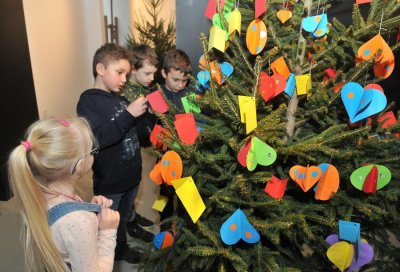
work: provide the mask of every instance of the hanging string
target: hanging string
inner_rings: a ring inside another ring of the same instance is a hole
[[[235,8],[238,9],[239,5],[239,0],[237,0],[236,3]]]
[[[318,15],[319,11],[320,4],[320,0],[318,2],[317,10],[317,14],[315,15]]]
[[[382,25],[384,12],[382,8],[382,11],[380,23],[379,30],[379,34],[381,34]]]

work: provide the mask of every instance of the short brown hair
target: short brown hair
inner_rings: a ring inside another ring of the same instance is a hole
[[[97,77],[97,73],[96,68],[97,64],[102,63],[106,68],[108,64],[112,62],[121,60],[122,59],[129,61],[129,57],[128,53],[126,49],[116,44],[112,43],[106,43],[98,49],[95,53],[93,60],[92,68],[93,70],[93,74],[95,78]]]
[[[191,65],[190,60],[188,56],[183,50],[177,49],[172,49],[167,52],[164,58],[163,67],[165,73],[167,74],[172,68],[178,71],[180,71],[185,75],[190,74],[191,72]]]
[[[136,70],[142,68],[144,64],[144,62],[148,61],[148,64],[158,67],[158,58],[156,53],[154,49],[147,45],[140,45],[133,47],[129,52],[130,61],[132,68]]]

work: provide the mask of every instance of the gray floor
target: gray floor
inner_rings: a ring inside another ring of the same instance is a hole
[[[20,236],[22,229],[22,221],[16,210],[14,201],[12,199],[9,201],[0,201],[0,271],[15,272],[21,272],[25,271],[25,267],[23,249],[23,244]],[[155,162],[155,158],[150,157],[142,152],[143,162],[143,172],[141,185],[135,203],[137,211],[143,216],[155,222],[155,226],[147,229],[155,234],[159,232],[158,221],[159,223],[159,214],[154,210],[151,207],[159,193],[159,188],[145,176],[145,170],[148,174]],[[77,188],[77,192],[84,200],[89,201],[92,196],[92,190],[91,175],[90,173],[79,182],[80,186]],[[134,272],[138,271],[138,265],[133,265],[124,261],[120,261],[114,263],[114,272]],[[133,246],[137,245],[134,239],[129,238],[129,243]]]

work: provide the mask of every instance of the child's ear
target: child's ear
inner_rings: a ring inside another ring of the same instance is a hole
[[[100,63],[99,62],[96,66],[96,71],[98,75],[104,75],[105,71],[106,68],[105,68],[104,64]]]
[[[161,69],[161,73],[164,79],[166,79],[167,75],[167,74],[164,69]]]
[[[80,178],[83,174],[85,174],[86,173],[85,164],[83,159],[80,159],[76,165],[75,172]]]

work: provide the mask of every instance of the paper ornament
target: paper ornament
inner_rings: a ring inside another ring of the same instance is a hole
[[[372,165],[363,166],[357,169],[351,174],[350,178],[351,182],[354,187],[367,193],[374,193],[378,190],[386,186],[390,182],[391,178],[391,172],[387,167],[380,165],[374,164],[370,164]]]
[[[162,165],[160,160],[153,168],[150,172],[149,175],[150,179],[157,185],[161,185],[164,181],[161,174],[161,169]]]
[[[302,28],[306,31],[312,33],[313,38],[319,38],[327,34],[328,30],[328,21],[327,14],[322,14],[320,15],[312,16],[304,18],[302,22]]]
[[[199,135],[194,117],[192,113],[186,113],[184,114],[179,114],[175,115],[176,120],[174,122],[175,127],[179,137],[182,142],[188,145],[193,145]]]
[[[284,90],[285,93],[291,97],[293,96],[296,86],[296,79],[295,74],[291,73],[288,79],[287,78],[286,86]]]
[[[152,206],[152,208],[160,212],[162,212],[164,209],[168,201],[168,197],[160,195],[159,195],[155,201]]]
[[[317,183],[320,178],[322,174],[322,170],[319,167],[315,166],[311,166],[303,167],[305,166],[295,165],[297,166],[293,166],[289,171],[289,174],[292,179],[293,180],[299,185],[304,192],[306,192],[310,189]]]
[[[171,134],[170,133],[168,130],[157,124],[156,124],[153,129],[150,136],[150,140],[153,145],[157,148],[163,147],[163,149],[167,147],[165,145],[163,142],[160,138],[167,137]]]
[[[224,243],[228,245],[233,245],[242,240],[248,243],[254,244],[258,242],[260,238],[258,231],[254,228],[248,220],[246,215],[239,208],[221,225],[220,232],[221,238]]]
[[[394,55],[390,47],[379,33],[359,48],[357,52],[356,61],[359,62],[363,60],[367,61],[373,58],[375,63],[373,69],[375,76],[379,77],[384,79],[390,76],[394,69],[395,64],[395,60]],[[381,53],[378,53],[380,49]]]
[[[288,180],[289,179],[284,179],[282,180],[274,176],[272,176],[272,177],[267,183],[264,191],[269,195],[274,198],[277,199],[281,199],[284,195],[286,188]]]
[[[161,113],[164,113],[168,111],[169,110],[169,106],[167,102],[165,100],[161,90],[157,90],[147,95],[146,97],[153,111]]]
[[[363,266],[369,263],[373,260],[374,254],[373,248],[365,241],[361,240],[360,247],[360,251],[357,258],[355,254],[353,254],[353,258],[351,264],[347,269],[346,272],[350,272],[357,271]],[[336,234],[332,234],[326,238],[326,242],[330,245],[332,245],[339,242],[339,236]],[[353,247],[354,249],[354,244]]]
[[[364,90],[360,84],[353,82],[351,82],[344,85],[341,91],[341,97],[344,104],[349,117],[351,124],[361,120],[380,112],[386,107],[387,101],[386,96],[380,90],[372,89],[368,89]]]
[[[230,13],[229,16],[228,23],[229,21],[228,30],[228,34],[231,35],[235,33],[235,30],[240,36],[241,32],[241,14],[239,10],[237,9],[236,9]]]
[[[270,146],[265,143],[256,137],[252,137],[252,140],[251,145],[246,158],[246,164],[247,168],[249,171],[253,171],[256,167],[259,164],[264,166],[268,166],[274,163],[277,157],[276,151]]]
[[[270,77],[267,73],[263,72],[260,73],[259,85],[258,89],[259,93],[265,102],[267,102],[278,95],[283,92],[286,86],[286,82],[283,76],[278,74],[275,74]]]
[[[260,53],[263,49],[264,48],[267,41],[267,28],[265,24],[262,20],[256,19],[252,21],[248,27],[246,35],[246,44],[248,49],[251,54],[256,55]]]
[[[282,56],[278,58],[271,63],[270,67],[274,73],[275,74],[277,74],[282,75],[287,81],[290,75],[290,71],[283,56]]]
[[[163,231],[156,235],[155,236],[153,240],[153,244],[156,249],[163,249],[172,246],[172,245],[174,241],[174,237],[172,233],[168,231]]]
[[[354,253],[354,249],[352,245],[344,241],[341,241],[336,243],[330,247],[328,249],[327,254],[328,258],[335,266],[339,268],[340,271],[343,271],[350,266],[353,258]]]
[[[316,187],[315,194],[315,199],[320,200],[324,200],[322,201],[328,200],[336,193],[339,187],[340,180],[339,175],[339,173],[335,166],[334,166],[330,164],[324,163],[317,166],[322,170],[322,174],[320,178]]]
[[[261,15],[267,11],[266,2],[266,0],[255,0],[255,18],[257,18],[261,16]]]
[[[226,32],[222,29],[216,26],[212,26],[210,29],[209,43],[208,47],[208,51],[209,51],[213,48],[214,48],[222,52],[226,51],[225,50]]]
[[[296,86],[297,94],[299,95],[303,95],[307,94],[308,90],[309,90],[312,88],[311,75],[309,74],[305,74],[303,75],[295,76]]]
[[[256,103],[254,97],[246,96],[238,96],[238,101],[241,120],[242,123],[245,123],[246,127],[246,134],[248,134],[252,131],[257,127]]]
[[[186,178],[177,179],[172,181],[172,184],[175,189],[175,191],[182,203],[191,218],[195,224],[199,218],[204,211],[206,207],[192,178],[193,177],[184,177]]]
[[[292,17],[292,12],[289,10],[282,9],[277,12],[277,17],[281,22],[283,24],[287,21]]]
[[[193,93],[181,98],[182,104],[185,111],[187,113],[191,112],[196,113],[200,113],[201,111],[199,107],[196,103],[196,95]]]
[[[174,151],[167,151],[163,156],[161,160],[160,172],[163,179],[168,185],[172,185],[172,181],[176,179],[180,179],[182,175],[183,167],[181,158],[180,158],[179,154]]]

